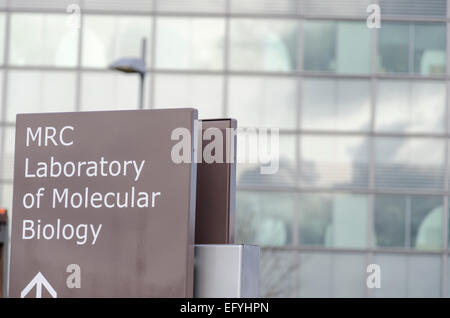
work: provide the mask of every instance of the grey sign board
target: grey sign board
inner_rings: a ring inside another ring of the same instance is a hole
[[[176,163],[171,156],[175,145],[183,139],[182,135],[172,134],[177,127],[188,133],[188,144],[195,145],[194,122],[198,117],[196,109],[175,109],[171,110],[149,110],[36,114],[19,114],[16,121],[16,132],[9,297],[191,297],[193,293],[193,269],[195,225],[196,171],[194,145],[182,150],[190,162]]]

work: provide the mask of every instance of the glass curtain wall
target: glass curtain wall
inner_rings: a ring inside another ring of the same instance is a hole
[[[449,230],[449,111],[448,32],[450,19],[446,0],[416,0],[413,6],[390,0],[350,0],[343,3],[331,0],[129,0],[44,1],[2,0],[0,8],[0,205],[11,210],[15,119],[16,113],[121,109],[136,109],[138,101],[138,77],[109,71],[107,65],[118,57],[140,55],[140,38],[147,38],[147,62],[149,75],[145,84],[145,108],[197,107],[201,118],[236,117],[240,127],[276,127],[280,129],[280,169],[275,175],[261,175],[257,165],[243,164],[238,165],[237,224],[237,242],[261,245],[261,297],[422,297],[450,295]],[[382,272],[382,288],[370,290],[366,286],[366,266],[372,263],[380,264]],[[381,5],[381,29],[368,29],[366,8],[371,2]],[[65,12],[72,3],[80,5],[81,15]]]

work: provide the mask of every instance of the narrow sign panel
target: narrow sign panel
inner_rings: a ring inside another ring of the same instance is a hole
[[[235,187],[236,189],[236,135],[237,121],[233,119],[213,119],[209,120],[202,120],[200,124],[199,140],[202,144],[198,149],[200,154],[203,150],[208,151],[208,145],[213,143],[222,151],[221,155],[216,155],[213,162],[207,162],[207,156],[203,155],[198,161],[197,174],[196,226],[195,241],[196,244],[230,244],[234,243]]]

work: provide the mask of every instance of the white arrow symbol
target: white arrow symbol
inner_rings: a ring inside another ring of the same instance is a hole
[[[24,298],[33,288],[36,284],[36,298],[41,298],[42,296],[42,285],[44,286],[53,298],[57,298],[57,294],[56,292],[47,280],[42,274],[43,273],[39,272],[38,273],[22,291],[21,294],[21,298]]]

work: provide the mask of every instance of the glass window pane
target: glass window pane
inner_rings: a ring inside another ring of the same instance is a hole
[[[75,72],[57,71],[36,71],[10,70],[8,74],[9,83],[8,88],[8,99],[6,121],[15,122],[15,117],[17,113],[75,111],[75,102],[76,76]]]
[[[192,0],[188,1],[172,0],[165,0],[161,1],[157,1],[157,10],[164,12],[174,12],[178,13],[182,12],[209,13],[224,13],[226,8],[226,0]]]
[[[289,193],[273,192],[256,192],[240,191],[237,193],[236,224],[236,243],[255,244],[263,246],[280,246],[292,244],[292,220],[294,199],[294,195]]]
[[[5,180],[13,180],[14,157],[15,139],[15,129],[12,127],[4,128],[3,129],[4,138],[3,141],[4,141],[3,146],[3,157],[0,161],[0,169],[2,169],[1,177]]]
[[[450,286],[450,257],[447,257],[447,276],[446,274],[447,278],[447,286]],[[450,298],[450,290],[448,287],[447,289],[447,293],[446,297],[449,298]]]
[[[410,28],[409,23],[399,23],[383,22],[382,28],[379,29],[378,42],[379,40],[378,49],[378,68],[379,72],[407,73],[409,70],[409,37]]]
[[[297,80],[292,78],[270,77],[259,78],[257,77],[230,77],[229,84],[229,116],[237,119],[239,127],[258,127],[289,128],[296,129],[297,103]]]
[[[313,21],[305,21],[303,25],[304,33],[304,42],[303,65],[304,70],[315,71],[326,71],[340,73],[356,73],[354,74],[367,73],[370,71],[370,57],[371,39],[370,32],[365,23],[355,22],[314,21]]]
[[[400,17],[398,16],[406,17],[404,16],[417,17],[425,17],[427,16],[431,18],[441,17],[445,17],[447,11],[446,0],[435,0],[419,1],[409,2],[411,1],[404,2],[400,0],[393,1],[391,0],[379,0],[378,2],[382,10],[382,14],[384,17],[389,16]]]
[[[141,42],[142,38],[147,38],[146,53],[146,60],[148,65],[150,62],[150,51],[152,21],[150,17],[140,16],[116,16],[94,15],[85,15],[83,22],[83,41],[82,64],[87,67],[106,67],[115,60],[122,57],[141,57]]]
[[[367,16],[366,10],[369,4],[372,3],[371,0],[348,0],[344,1],[326,0],[316,1],[318,0],[305,0],[299,1],[297,0],[301,14],[308,16],[339,16],[347,17],[351,16],[360,18],[363,16]]]
[[[267,144],[255,138],[256,135],[251,133],[251,130],[238,130],[237,141],[237,183],[240,185],[254,186],[255,185],[259,186],[263,185],[268,186],[292,186],[296,184],[297,179],[296,150],[297,136],[284,134],[280,135],[278,141],[279,144],[278,151],[272,149],[273,141],[269,133],[267,135]],[[263,174],[260,167],[272,167],[274,173]]]
[[[386,195],[377,195],[375,198],[375,214],[374,218],[375,234],[375,246],[382,247],[406,247],[406,242],[405,238],[407,234],[406,225],[406,200],[404,196]]]
[[[279,71],[284,72],[295,71],[297,67],[298,26],[297,22],[291,21],[243,19],[232,19],[230,25],[230,68],[237,70],[264,71]]]
[[[90,0],[88,1],[82,1],[82,8],[87,11],[119,12],[117,13],[131,12],[150,13],[156,5],[157,0],[129,0],[125,1],[115,0],[96,0],[94,1]],[[71,0],[64,0],[67,1],[73,1]],[[57,1],[59,0],[52,0]]]
[[[81,105],[81,109],[86,111],[95,110],[110,110],[133,109],[138,109],[138,99],[139,77],[134,74],[123,74],[116,72],[83,72],[82,76]],[[148,94],[147,84],[144,84],[144,102]]]
[[[446,29],[445,24],[414,24],[414,72],[419,73],[423,75],[444,74],[446,70]]]
[[[422,138],[386,137],[379,137],[375,139],[375,186],[381,188],[423,189],[442,189],[444,178],[444,153],[445,141],[440,139]]]
[[[335,55],[336,47],[335,24],[334,22],[312,21],[304,21],[303,24],[303,66],[304,70],[317,71],[331,71],[335,70]]]
[[[378,80],[376,115],[376,129],[382,131],[409,132],[444,132],[445,128],[445,116],[446,94],[445,83],[432,81],[410,81],[388,80]]]
[[[13,65],[42,65],[72,67],[76,66],[77,62],[78,29],[69,24],[67,16],[63,14],[12,13],[11,16],[11,41],[9,50],[9,62]]]
[[[298,297],[333,297],[332,284],[333,274],[331,270],[332,255],[328,253],[316,253],[304,252],[299,255],[300,261],[300,274],[298,278]]]
[[[435,255],[412,255],[409,257],[408,284],[408,297],[440,297],[441,293],[441,256]]]
[[[4,75],[3,70],[0,70],[0,98],[3,99],[3,81]],[[0,121],[7,121],[6,115],[5,118],[2,118],[2,116],[0,113]],[[0,106],[0,111],[2,107],[3,106]]]
[[[297,287],[296,280],[300,266],[300,259],[297,251],[288,251],[270,248],[270,249],[262,247],[260,251],[260,289],[259,296],[262,297],[274,298],[279,297],[297,297],[296,292]]]
[[[425,75],[444,74],[446,63],[445,59],[446,49],[445,24],[429,23],[417,23],[413,24],[407,23],[392,23],[388,22],[383,25],[379,32],[379,55],[378,59],[380,72],[389,72],[400,73],[412,72]],[[410,67],[410,45],[413,52],[413,59]],[[414,38],[412,44],[410,40],[412,34]]]
[[[443,203],[443,198],[439,196],[413,196],[411,199],[411,218],[410,232],[411,230],[410,239],[410,247],[418,249],[440,249],[442,246],[442,231]]]
[[[195,75],[164,75],[156,74],[154,77],[155,81],[154,94],[154,108],[192,107],[199,109],[199,119],[215,118],[219,118],[223,117],[223,111],[222,107],[223,99],[223,76]]]
[[[381,279],[381,288],[377,288],[373,289],[375,297],[440,297],[441,282],[441,256],[435,255],[406,255],[384,254],[375,254],[374,259],[374,263],[380,265],[382,274]]]
[[[166,69],[200,69],[215,70],[223,68],[223,56],[225,29],[225,20],[214,18],[179,18],[165,17],[163,18],[157,18],[156,51],[156,67]]]
[[[333,130],[368,130],[370,119],[370,85],[369,81],[363,80],[351,80],[311,79],[307,78],[302,82],[302,105],[301,128],[306,129]]]
[[[340,22],[337,24],[336,35],[336,73],[370,73],[371,49],[371,40],[370,29],[366,27],[366,23],[352,22]]]
[[[300,252],[299,258],[298,293],[296,297],[364,297],[366,288],[366,255],[361,253],[330,253],[308,252]]]
[[[5,36],[5,32],[6,22],[5,15],[4,13],[0,13],[0,64],[4,64],[4,54]]]
[[[450,248],[450,222],[448,222],[448,226],[447,239],[447,244],[449,250]],[[450,217],[450,206],[449,208],[448,214]],[[449,200],[450,202],[450,198],[448,198]],[[450,280],[450,277],[449,278]],[[449,292],[450,294],[450,291]]]
[[[388,195],[376,195],[375,200],[375,246],[380,247],[408,247],[418,249],[439,249],[442,245],[442,211],[443,198],[439,196],[430,196]]]
[[[367,187],[368,183],[368,139],[363,137],[343,136],[302,136],[300,142],[302,159],[301,166],[301,184],[305,186],[320,186],[340,188],[357,187]]]
[[[292,14],[297,12],[298,8],[298,0],[286,0],[266,1],[244,0],[230,0],[230,11],[233,13],[241,13],[278,14]]]
[[[299,226],[298,230],[299,244],[309,246],[317,246],[347,248],[366,248],[368,243],[368,198],[366,195],[344,194],[326,194],[306,193],[300,195],[299,210],[297,218]]]

